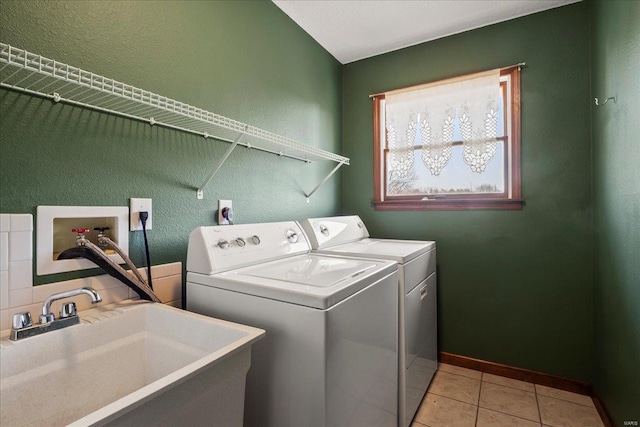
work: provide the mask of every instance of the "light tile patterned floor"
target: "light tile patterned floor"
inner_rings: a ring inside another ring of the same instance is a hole
[[[411,427],[503,427],[603,427],[604,425],[590,397],[565,391],[446,364],[439,363],[439,368],[415,417]]]

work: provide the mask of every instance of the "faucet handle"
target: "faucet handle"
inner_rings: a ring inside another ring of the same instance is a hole
[[[91,230],[88,228],[73,228],[71,231],[78,234],[84,234],[89,232]]]
[[[12,321],[12,330],[18,330],[33,326],[32,317],[30,312],[25,312],[19,313],[14,314]]]
[[[60,318],[65,318],[72,317],[77,315],[77,310],[75,302],[70,302],[62,305],[60,311]]]

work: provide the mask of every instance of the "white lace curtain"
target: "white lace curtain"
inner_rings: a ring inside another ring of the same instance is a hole
[[[399,177],[406,177],[413,167],[414,159],[414,147],[417,143],[418,135],[421,146],[421,159],[433,175],[438,176],[451,158],[455,134],[463,142],[463,160],[474,172],[482,173],[496,152],[497,122],[500,71],[496,69],[461,80],[457,79],[451,82],[429,86],[410,91],[386,95],[386,128],[390,170]]]

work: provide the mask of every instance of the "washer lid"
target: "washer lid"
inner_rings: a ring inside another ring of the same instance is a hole
[[[435,242],[431,241],[396,240],[390,239],[373,239],[367,238],[361,240],[331,247],[320,251],[322,253],[329,253],[350,256],[363,256],[378,259],[390,259],[403,264],[436,247]]]
[[[342,257],[318,254],[303,254],[295,256],[211,275],[188,273],[187,281],[238,292],[320,309],[326,309],[385,277],[397,271],[397,263],[389,261]],[[391,286],[397,286],[397,277],[391,281]]]
[[[246,268],[241,273],[247,276],[284,281],[307,286],[325,288],[331,287],[342,281],[359,276],[369,270],[377,267],[376,263],[367,261],[347,259],[336,257],[310,256],[306,257],[295,257],[277,262],[267,266],[260,265]]]

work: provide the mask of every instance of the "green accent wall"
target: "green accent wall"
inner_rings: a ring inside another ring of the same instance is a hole
[[[594,333],[595,365],[593,380],[597,392],[612,416],[615,425],[622,426],[625,421],[638,421],[640,417],[640,170],[638,166],[640,155],[640,1],[597,1],[592,3],[592,96],[601,98],[616,96],[616,103],[609,102],[603,107],[592,107],[594,237]]]
[[[308,145],[339,153],[341,134],[341,65],[270,1],[0,1],[0,38],[3,42],[292,138]],[[307,205],[304,192],[312,190],[334,167],[334,162],[315,162],[310,164],[238,146],[205,191],[204,200],[196,200],[196,192],[230,144],[172,130],[0,89],[0,213],[36,213],[37,205],[128,206],[130,197],[153,198],[153,229],[149,233],[153,264],[185,260],[189,233],[197,226],[215,224],[218,199],[232,199],[237,223],[278,221],[337,214],[339,201],[339,173],[316,192]],[[143,265],[141,232],[130,233],[130,251],[136,265]],[[36,283],[50,282],[74,275],[34,277]]]
[[[153,229],[149,233],[153,264],[185,260],[189,232],[199,225],[214,225],[218,199],[233,199],[237,223],[280,221],[338,214],[360,214],[375,237],[422,239],[438,241],[439,316],[440,350],[592,382],[617,425],[638,418],[640,371],[640,183],[640,119],[640,1],[585,1],[437,40],[342,66],[270,1],[0,1],[0,41],[215,112],[352,159],[306,203],[304,192],[313,189],[336,164],[327,161],[310,164],[238,147],[205,191],[205,200],[197,200],[194,193],[230,144],[0,89],[0,213],[35,213],[37,205],[128,206],[130,197],[153,198]],[[522,72],[522,189],[526,205],[522,211],[376,212],[370,205],[373,195],[373,127],[370,94],[429,81],[524,62],[529,65]],[[141,233],[131,232],[130,250],[135,263],[143,264]],[[33,277],[37,285],[87,273]],[[617,103],[595,108],[592,98],[617,96]]]
[[[343,171],[341,211],[361,215],[373,236],[435,240],[438,246],[439,346],[443,351],[578,379],[589,380],[592,372],[592,300],[593,294],[592,255],[590,108],[589,17],[587,4],[579,3],[482,28],[349,64],[343,67],[343,155],[352,158],[351,166]],[[515,64],[523,61],[529,65],[522,72],[522,191],[526,205],[522,211],[426,211],[376,212],[370,204],[373,196],[373,131],[371,94],[448,77]]]

